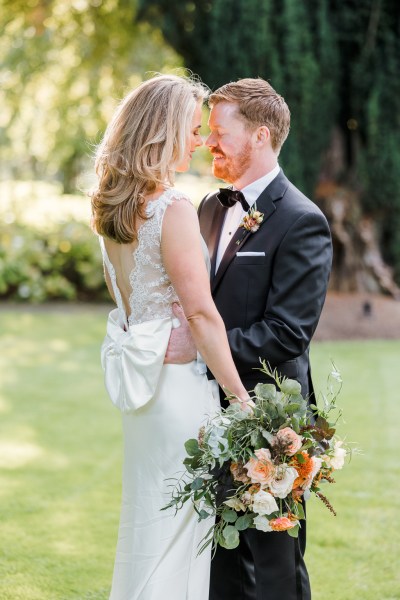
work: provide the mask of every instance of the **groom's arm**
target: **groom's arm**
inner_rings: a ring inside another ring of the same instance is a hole
[[[234,328],[228,331],[228,337],[233,357],[240,373],[248,372],[259,363],[259,358],[266,359],[271,365],[275,366],[302,355],[307,348],[315,331],[325,299],[332,260],[332,248],[330,232],[326,219],[321,213],[305,213],[291,226],[278,248],[274,261],[273,274],[263,318],[246,328]]]

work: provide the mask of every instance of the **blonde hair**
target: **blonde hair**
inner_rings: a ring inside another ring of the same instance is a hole
[[[99,146],[96,153],[95,168],[98,179],[97,186],[90,193],[92,208],[92,226],[97,233],[120,243],[132,243],[137,237],[136,223],[137,218],[146,219],[144,208],[145,197],[155,192],[158,187],[173,185],[176,166],[184,159],[193,116],[197,103],[203,101],[207,94],[207,89],[200,81],[175,75],[156,75],[138,86],[125,97],[118,106]]]
[[[278,94],[267,81],[260,78],[255,79],[251,78],[247,78],[223,85],[210,95],[209,102],[210,107],[222,101],[233,103],[237,105],[239,114],[243,119],[248,127],[253,128],[260,126],[266,126],[270,129],[272,149],[278,153],[287,137],[290,129],[290,111],[283,97]]]

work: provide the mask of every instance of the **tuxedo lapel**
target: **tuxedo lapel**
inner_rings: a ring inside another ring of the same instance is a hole
[[[265,190],[261,194],[256,202],[257,210],[264,215],[263,220],[258,230],[253,233],[240,226],[236,231],[227,247],[211,285],[212,292],[214,292],[221,280],[229,265],[235,257],[236,253],[252,235],[259,235],[261,227],[263,227],[272,214],[274,214],[276,207],[275,202],[281,199],[287,188],[289,182],[281,170],[277,176]],[[215,262],[220,234],[221,234],[222,222],[220,222],[218,239],[216,243],[213,265],[211,272],[213,275],[215,272]]]
[[[227,208],[221,205],[220,202],[217,202],[213,216],[213,219],[209,236],[208,235],[207,243],[211,264],[211,271],[210,275],[212,279],[215,273],[215,269],[218,247],[222,229],[223,224]]]

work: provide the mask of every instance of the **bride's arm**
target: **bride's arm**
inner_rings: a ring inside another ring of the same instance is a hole
[[[161,249],[164,264],[179,299],[188,321],[194,341],[200,353],[220,385],[243,400],[248,399],[248,394],[241,381],[233,361],[223,321],[216,308],[211,295],[209,278],[202,251],[199,224],[196,211],[188,201],[176,201],[169,206],[165,213],[162,229]]]

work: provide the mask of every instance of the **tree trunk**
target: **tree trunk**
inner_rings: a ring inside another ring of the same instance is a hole
[[[315,194],[315,201],[327,217],[331,229],[333,245],[333,264],[330,282],[330,289],[335,291],[350,292],[364,292],[389,294],[394,298],[400,300],[400,289],[394,281],[392,271],[384,262],[379,248],[378,237],[375,224],[371,217],[363,215],[359,196],[357,192],[348,188],[339,186],[331,181],[326,181],[318,185]]]

